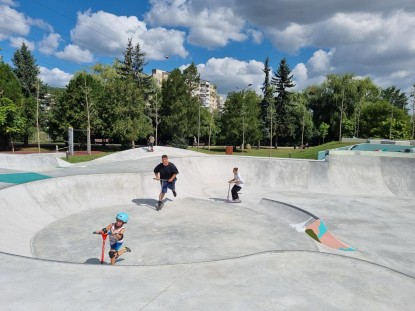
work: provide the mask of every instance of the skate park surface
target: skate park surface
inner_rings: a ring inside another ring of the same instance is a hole
[[[3,220],[0,230],[0,299],[3,310],[103,310],[239,310],[412,310],[415,303],[415,202],[415,157],[365,156],[363,152],[333,153],[324,161],[228,156],[214,156],[166,147],[156,147],[153,153],[140,148],[118,153],[85,163],[72,165],[53,155],[34,156],[0,155],[0,216]],[[100,264],[102,237],[91,233],[111,223],[120,210],[130,214],[124,244],[132,249],[132,253],[124,253],[113,267],[109,265],[108,244],[105,254],[105,264]],[[161,154],[166,154],[179,170],[176,198],[168,192],[163,210],[155,211],[160,185],[154,178],[153,169],[161,160]],[[233,167],[238,167],[246,183],[240,194],[241,204],[226,204]],[[330,241],[350,246],[349,250],[330,247]],[[307,228],[316,228],[316,222],[321,226],[310,235],[305,232]]]

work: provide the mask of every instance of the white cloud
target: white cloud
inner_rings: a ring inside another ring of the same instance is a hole
[[[401,9],[396,9],[389,12],[366,11],[340,12],[333,10],[331,16],[316,16],[314,20],[307,20],[308,24],[293,23],[272,27],[268,25],[264,32],[273,43],[276,48],[293,53],[300,53],[305,48],[320,47],[308,61],[306,65],[311,84],[315,77],[330,73],[340,73],[351,72],[358,76],[371,76],[375,81],[380,81],[380,86],[384,87],[395,85],[403,89],[412,84],[410,77],[415,75],[415,18],[415,11],[405,11]],[[332,51],[327,53],[323,50]]]
[[[189,32],[188,39],[189,43],[210,49],[225,46],[232,41],[237,42],[241,42],[247,39],[247,35],[242,32],[245,23],[244,19],[237,15],[234,11],[232,7],[225,7],[217,1],[207,1],[164,0],[160,1],[151,1],[153,6],[150,11],[146,14],[145,19],[148,23],[155,25],[160,25],[172,27],[187,27]]]
[[[293,89],[296,91],[301,91],[307,87],[313,84],[318,84],[322,83],[325,79],[326,76],[325,73],[321,73],[317,75],[309,75],[310,71],[307,66],[307,65],[303,63],[298,63],[291,72],[293,74],[293,78],[295,86]]]
[[[39,51],[47,55],[54,54],[59,45],[59,41],[61,41],[62,40],[60,35],[55,33],[51,33],[43,38],[42,40],[37,43],[37,47]]]
[[[214,58],[209,59],[206,63],[197,65],[198,71],[202,79],[209,81],[217,86],[219,94],[226,96],[228,92],[239,90],[236,88],[243,88],[249,84],[253,84],[252,87],[257,93],[261,93],[260,89],[264,80],[264,75],[262,70],[264,67],[264,63],[253,60],[246,62],[227,57],[222,59]]]
[[[0,5],[0,10],[3,14],[0,14],[0,40],[8,39],[11,35],[18,36],[25,36],[29,34],[30,28],[24,15],[6,5]]]
[[[285,51],[292,53],[297,53],[301,47],[310,45],[310,41],[311,29],[301,25],[292,23],[283,29],[273,28],[269,28],[265,30],[265,34],[268,36],[275,46],[279,48],[280,50]]]
[[[0,4],[2,4],[12,7],[18,6],[17,5],[16,1],[12,0],[0,0]]]
[[[312,56],[307,62],[307,66],[312,74],[312,75],[319,74],[325,74],[330,72],[331,68],[331,59],[332,59],[335,52],[335,49],[332,50],[328,52],[326,52],[320,49],[321,50],[316,51]]]
[[[144,52],[146,52],[146,58],[151,59],[163,59],[165,55],[177,55],[183,58],[189,54],[184,47],[184,32],[176,30],[169,30],[159,27],[148,30],[145,23],[139,20],[134,16],[119,16],[101,11],[94,13],[87,11],[83,13],[78,13],[78,19],[75,27],[71,32],[72,41],[79,46],[89,50],[95,54],[107,56],[121,56],[127,45],[129,38],[132,38],[133,45],[139,43]]]
[[[294,77],[296,81],[307,81],[308,79],[308,70],[305,64],[304,63],[300,63],[298,64],[297,64],[291,72],[291,73]]]
[[[20,49],[22,45],[23,41],[24,42],[28,49],[33,52],[35,48],[35,43],[27,40],[25,38],[21,37],[10,37],[10,45],[15,48],[18,49]]]
[[[167,56],[176,55],[182,58],[188,57],[188,51],[184,47],[184,41],[185,33],[180,31],[172,30],[168,30],[164,28],[154,28],[148,30],[140,37],[142,41],[142,45],[141,46],[146,53],[146,58],[156,60],[163,60]]]
[[[63,87],[67,85],[73,76],[74,75],[65,72],[57,68],[49,69],[41,66],[39,67],[40,71],[40,79],[45,83],[51,86],[58,87]]]
[[[248,29],[247,32],[250,37],[252,37],[253,42],[257,44],[261,44],[264,38],[263,32],[256,30],[252,29]]]
[[[56,52],[55,54],[58,58],[70,61],[77,63],[90,63],[94,61],[94,59],[93,55],[89,50],[83,49],[76,45],[75,45],[70,44],[65,47],[63,51]]]

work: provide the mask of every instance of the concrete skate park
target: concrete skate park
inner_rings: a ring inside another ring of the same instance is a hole
[[[0,155],[0,235],[0,299],[3,310],[122,310],[412,310],[415,303],[415,158],[413,154],[401,155],[385,153],[343,151],[333,152],[323,161],[209,155],[166,147],[155,147],[154,153],[142,148],[116,153],[90,162],[72,165],[53,155]],[[105,254],[105,264],[100,263],[102,239],[91,232],[112,223],[120,210],[130,214],[124,244],[132,249],[132,253],[124,253],[114,266],[109,265],[108,244]],[[153,169],[161,160],[161,154],[166,154],[179,170],[176,198],[169,190],[162,211],[155,210],[160,184],[153,180]],[[238,168],[246,183],[240,194],[241,204],[226,203],[233,166]]]

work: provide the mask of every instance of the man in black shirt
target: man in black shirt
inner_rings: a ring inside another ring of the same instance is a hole
[[[178,196],[175,190],[175,183],[177,179],[176,176],[179,173],[176,167],[173,163],[169,162],[167,155],[162,155],[162,163],[158,164],[154,169],[155,179],[160,181],[161,187],[161,191],[159,195],[159,199],[158,203],[157,210],[160,210],[163,206],[163,199],[168,188],[172,190],[174,197]]]

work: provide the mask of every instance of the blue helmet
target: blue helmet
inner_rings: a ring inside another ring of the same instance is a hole
[[[128,214],[123,212],[119,212],[116,216],[116,219],[120,220],[125,223],[127,223],[129,219],[129,218]]]

